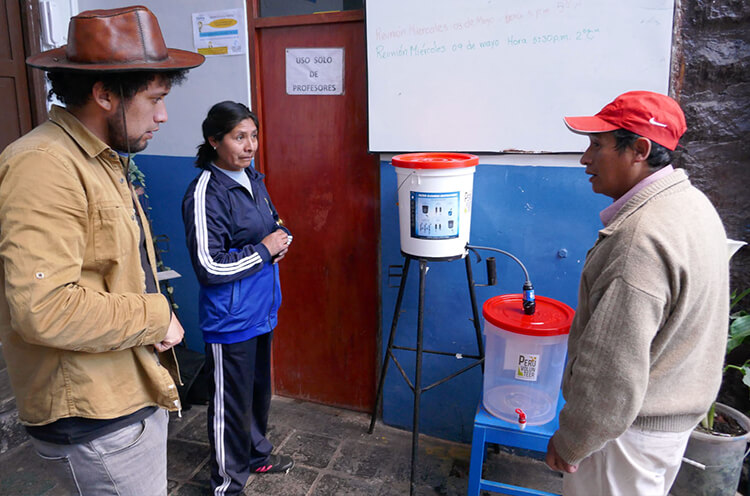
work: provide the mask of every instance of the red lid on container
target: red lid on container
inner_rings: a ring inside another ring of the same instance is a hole
[[[462,168],[474,166],[479,163],[479,157],[474,155],[461,153],[412,153],[394,156],[392,159],[392,165],[397,167],[417,169],[437,169]]]
[[[536,310],[533,315],[526,315],[523,310],[523,296],[519,294],[508,294],[494,297],[486,301],[483,306],[483,315],[486,320],[496,327],[518,334],[543,337],[568,334],[574,314],[574,310],[566,304],[553,299],[542,296],[535,296]]]

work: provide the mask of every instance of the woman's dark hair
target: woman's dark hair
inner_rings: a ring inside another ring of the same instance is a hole
[[[651,171],[656,171],[670,164],[673,160],[673,152],[667,148],[651,140],[651,151],[647,158],[647,162]],[[632,132],[622,129],[618,129],[613,132],[615,140],[615,150],[621,152],[627,148],[632,146],[636,140],[642,136]]]
[[[104,72],[62,71],[47,72],[47,77],[51,84],[51,88],[48,94],[48,99],[55,95],[60,102],[70,107],[79,107],[83,105],[89,100],[93,86],[96,82],[101,81],[106,89],[118,95],[121,90],[125,102],[130,101],[136,93],[147,88],[151,81],[160,78],[170,87],[181,84],[186,78],[187,70],[171,70],[169,71],[141,71],[110,73]]]
[[[259,122],[257,117],[248,107],[241,103],[230,101],[224,101],[214,105],[209,111],[205,119],[202,124],[202,130],[204,142],[198,146],[198,150],[195,163],[196,167],[203,169],[207,169],[212,161],[217,157],[217,153],[209,142],[209,138],[213,138],[217,141],[221,141],[226,134],[230,132],[241,122],[249,118],[254,122],[256,128],[259,128]]]

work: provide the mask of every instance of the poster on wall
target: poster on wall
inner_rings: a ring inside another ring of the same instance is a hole
[[[207,57],[215,56],[241,55],[246,53],[245,41],[246,37],[241,9],[226,9],[228,10],[192,13],[194,44],[197,52]]]
[[[286,91],[288,95],[341,95],[345,92],[343,86],[344,78],[344,48],[286,48]]]

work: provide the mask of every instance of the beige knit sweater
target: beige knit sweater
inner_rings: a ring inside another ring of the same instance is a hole
[[[587,256],[580,282],[577,311],[570,331],[568,360],[563,380],[563,392],[566,403],[560,414],[560,427],[554,438],[555,449],[567,463],[575,464],[619,436],[633,424],[647,430],[678,432],[694,427],[714,400],[719,388],[727,335],[729,294],[726,235],[719,216],[707,198],[691,185],[684,171],[677,170],[668,176],[647,186],[627,202],[607,227],[600,231],[598,240]]]

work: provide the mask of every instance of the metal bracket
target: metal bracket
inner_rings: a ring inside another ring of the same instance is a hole
[[[401,279],[403,276],[403,265],[388,265],[388,288],[399,288],[400,286]],[[398,281],[394,285],[391,280],[395,278]]]

